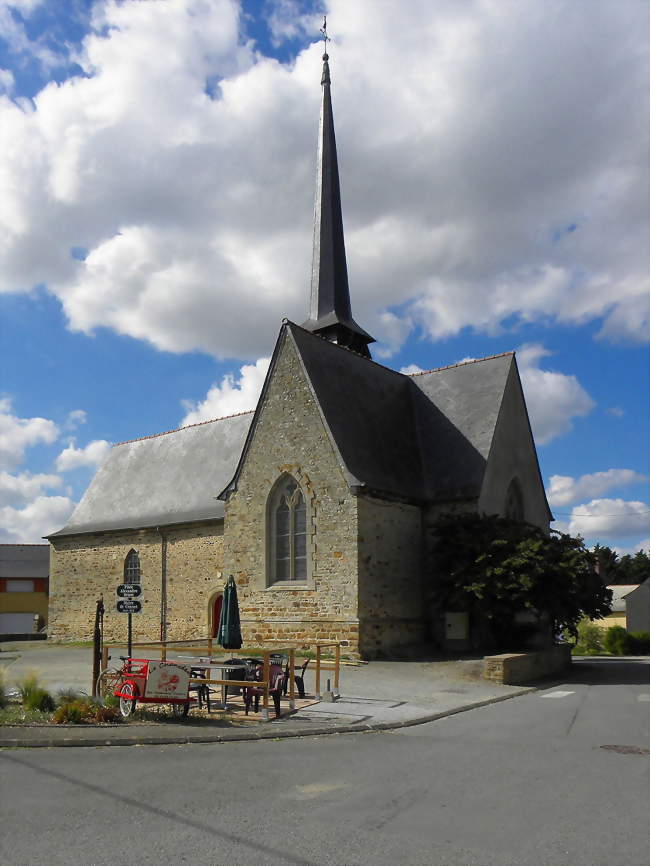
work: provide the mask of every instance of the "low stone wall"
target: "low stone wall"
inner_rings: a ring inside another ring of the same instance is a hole
[[[504,654],[484,657],[483,678],[503,684],[521,684],[536,680],[565,670],[571,666],[571,650],[569,645],[560,645],[547,648],[536,652]]]

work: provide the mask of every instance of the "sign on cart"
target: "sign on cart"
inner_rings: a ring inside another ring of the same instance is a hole
[[[142,603],[135,599],[121,599],[117,601],[117,611],[121,613],[126,613],[131,614],[136,613],[140,613],[142,608]]]

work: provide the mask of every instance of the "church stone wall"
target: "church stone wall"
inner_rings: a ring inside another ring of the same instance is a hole
[[[349,641],[349,652],[356,653],[358,645],[357,590],[357,525],[356,500],[350,492],[294,347],[286,336],[261,408],[257,426],[236,487],[226,505],[224,560],[224,577],[233,574],[237,583],[244,642],[252,645],[262,641],[312,642],[325,639]],[[300,485],[308,506],[308,581],[302,585],[267,586],[266,506],[269,494],[278,478],[285,472],[291,474]]]
[[[533,437],[529,426],[524,399],[514,363],[509,374],[494,435],[479,501],[479,510],[485,514],[499,514],[504,516],[507,491],[513,478],[518,478],[523,496],[524,519],[548,533],[549,529],[548,507],[539,470]]]
[[[123,582],[124,559],[132,548],[138,552],[140,559],[143,611],[133,616],[134,640],[153,641],[160,639],[161,593],[164,548],[166,564],[168,640],[207,636],[209,599],[217,591],[223,589],[222,569],[223,555],[223,524],[186,525],[166,531],[166,546],[157,531],[150,530],[122,533],[113,532],[53,539],[51,546],[49,635],[51,639],[64,641],[92,638],[96,599],[103,593],[105,606],[104,631],[106,641],[125,640],[127,633],[127,616],[116,612],[116,586]]]
[[[421,642],[426,638],[426,613],[423,594],[422,561],[423,548],[421,509],[415,506],[367,497],[358,497],[359,547],[359,594],[360,654],[366,658],[372,658],[396,646]]]

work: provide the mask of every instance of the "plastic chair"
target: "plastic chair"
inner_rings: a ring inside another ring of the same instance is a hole
[[[294,668],[294,681],[298,690],[299,698],[303,699],[305,698],[304,675],[310,660],[306,659],[299,668]],[[289,667],[290,666],[286,665],[284,675],[283,692],[286,696],[288,690],[289,682]]]
[[[269,670],[269,693],[273,700],[275,709],[276,718],[280,718],[280,701],[283,690],[285,673],[283,668],[280,665],[272,664]],[[258,713],[260,696],[264,695],[264,687],[252,685],[244,687],[243,692],[245,711],[247,716],[252,703],[254,702],[254,711]],[[263,667],[258,667],[252,675],[255,677],[254,681],[259,681],[263,675]]]

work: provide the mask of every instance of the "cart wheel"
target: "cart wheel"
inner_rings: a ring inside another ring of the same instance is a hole
[[[107,697],[112,696],[117,688],[121,685],[122,679],[122,674],[119,670],[111,669],[105,669],[98,677],[96,685],[96,694],[97,698],[103,701]]]
[[[183,718],[187,716],[189,711],[189,701],[182,703],[172,703],[172,709],[173,715],[178,718]]]
[[[130,682],[124,682],[121,688],[122,695],[119,700],[121,715],[126,718],[134,712],[138,693],[134,684]],[[127,697],[127,695],[131,695],[133,697]]]

